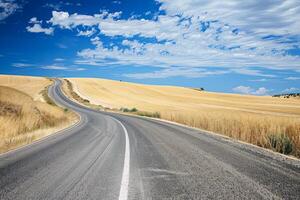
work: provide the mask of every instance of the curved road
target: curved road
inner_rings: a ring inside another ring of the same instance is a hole
[[[299,161],[282,161],[273,158],[275,154],[228,140],[218,136],[212,135],[195,130],[155,120],[94,111],[72,102],[62,94],[59,80],[49,90],[50,96],[58,103],[75,111],[81,115],[81,122],[68,129],[33,144],[0,156],[0,200],[37,199],[68,199],[72,200],[81,199],[283,199],[300,199],[300,174]]]

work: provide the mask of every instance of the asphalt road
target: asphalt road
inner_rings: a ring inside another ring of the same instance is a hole
[[[300,199],[300,174],[299,161],[281,160],[282,156],[276,156],[272,153],[251,147],[217,136],[205,133],[192,129],[154,120],[109,113],[97,112],[83,107],[67,99],[60,90],[60,83],[56,82],[54,86],[50,87],[49,94],[58,103],[75,111],[81,115],[81,121],[73,127],[38,142],[15,151],[0,155],[0,200],[37,199],[68,199],[72,200],[81,199],[283,199]]]

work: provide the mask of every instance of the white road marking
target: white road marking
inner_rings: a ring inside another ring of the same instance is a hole
[[[130,146],[128,134],[127,130],[123,124],[118,120],[114,118],[122,127],[124,131],[125,135],[125,149],[124,162],[122,178],[121,182],[121,186],[119,196],[119,200],[127,200],[128,198],[128,190],[129,182],[130,164]]]

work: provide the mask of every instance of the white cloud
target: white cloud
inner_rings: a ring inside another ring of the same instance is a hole
[[[256,82],[265,82],[269,80],[264,78],[262,79],[257,79],[251,80],[249,81]]]
[[[300,88],[292,87],[290,88],[288,88],[282,91],[284,93],[288,93],[297,92],[298,91],[299,93],[300,89]]]
[[[94,27],[88,30],[78,30],[78,34],[76,35],[81,36],[85,36],[89,37],[93,35],[97,32],[95,28]]]
[[[66,60],[62,58],[55,58],[54,61],[61,62]]]
[[[270,77],[275,77],[275,75],[265,74],[259,70],[249,69],[243,68],[245,69],[241,69],[237,68],[239,69],[232,69],[232,71],[240,74],[249,75],[255,76]]]
[[[121,14],[121,12],[109,13],[107,11],[103,11],[101,14],[89,15],[81,15],[76,13],[71,15],[67,12],[60,11],[62,12],[53,11],[52,13],[52,17],[48,22],[54,25],[60,26],[62,28],[68,28],[66,29],[74,28],[78,26],[92,26],[99,25],[99,24],[103,19],[110,20],[117,19]]]
[[[4,20],[5,19],[9,16],[15,13],[20,7],[14,0],[0,0],[0,21]]]
[[[38,24],[35,23],[32,27],[28,26],[26,28],[28,32],[37,33],[44,33],[48,35],[54,34],[53,33],[54,29],[52,27],[48,28],[44,28],[40,26],[42,25]]]
[[[14,67],[21,68],[34,66],[32,64],[24,63],[13,63],[12,66]]]
[[[233,91],[239,93],[246,94],[250,94],[253,90],[251,87],[247,86],[238,86],[234,88],[233,87]]]
[[[67,70],[68,68],[63,66],[51,65],[47,65],[49,66],[45,66],[41,67],[42,69],[55,70]]]
[[[41,69],[52,70],[57,70],[72,71],[82,71],[87,69],[84,68],[73,67],[71,66],[72,67],[67,67],[59,65],[53,64],[55,65],[48,65],[40,67]]]
[[[257,90],[252,88],[248,86],[238,86],[232,89],[235,92],[243,94],[258,95],[268,95],[268,93],[272,90],[266,89],[268,88],[262,87],[258,88]]]
[[[279,0],[265,1],[256,0],[248,1],[231,0],[221,1],[216,0],[212,1],[204,0],[171,0],[173,1],[165,0],[157,0],[162,3],[161,10],[165,10],[170,15],[181,13],[185,16],[198,16],[202,19],[207,20],[219,20],[223,23],[227,23],[244,30],[258,34],[272,34],[276,35],[281,34],[299,34],[300,20],[299,22],[300,14],[300,5],[298,0],[289,0],[283,1]]]
[[[279,70],[300,70],[300,56],[294,56],[286,54],[287,50],[300,45],[300,41],[291,38],[299,38],[300,34],[300,2],[293,0],[282,1],[276,0],[267,2],[255,0],[247,2],[232,0],[225,1],[183,0],[159,0],[161,4],[160,10],[165,11],[165,15],[157,15],[156,20],[149,20],[137,18],[120,19],[122,13],[103,11],[98,14],[90,15],[52,11],[52,17],[48,22],[52,27],[77,30],[78,35],[92,36],[94,30],[108,37],[120,36],[124,38],[122,46],[112,41],[112,45],[103,45],[98,36],[90,40],[95,48],[84,49],[78,52],[79,59],[76,63],[81,64],[89,63],[97,66],[113,65],[124,65],[147,66],[166,68],[184,68],[180,71],[183,75],[191,72],[189,70],[202,68],[217,67],[236,73],[254,76],[269,77],[276,77],[272,74],[263,73],[264,68]],[[146,42],[138,37],[151,38],[153,42]],[[132,36],[136,36],[134,41]]]
[[[284,78],[287,80],[300,80],[300,77],[286,77],[288,78]]]
[[[51,8],[55,10],[60,10],[65,6],[81,6],[81,4],[80,3],[76,3],[68,2],[59,1],[59,3],[46,3],[43,7]]]
[[[123,75],[130,78],[139,79],[152,79],[161,78],[176,77],[180,76],[190,78],[194,78],[203,77],[211,75],[216,75],[228,73],[229,72],[223,71],[207,71],[203,69],[195,68],[189,69],[191,68],[175,68],[177,69],[171,68],[173,69],[166,69],[152,72],[146,73],[137,73],[125,74]]]
[[[259,88],[255,91],[251,94],[258,95],[266,95],[272,90],[269,90],[264,87],[261,87]]]
[[[29,23],[34,24],[40,24],[43,22],[36,19],[38,18],[34,17],[30,19]]]
[[[112,1],[112,3],[117,4],[121,4],[121,1],[117,0],[113,0],[115,1]]]

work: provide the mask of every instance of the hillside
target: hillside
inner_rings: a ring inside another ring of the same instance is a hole
[[[45,102],[49,99],[43,99],[46,95],[45,87],[49,85],[51,81],[44,78],[9,76],[0,76],[0,153],[10,150],[23,145],[31,143],[33,141],[41,138],[64,128],[75,122],[77,120],[77,116],[73,113],[66,111],[59,107],[54,105],[52,101],[51,104]]]
[[[230,110],[273,115],[291,115],[300,116],[300,102],[292,99],[278,99],[267,96],[256,96],[232,94],[216,93],[196,90],[188,88],[171,86],[158,86],[146,85],[123,82],[101,79],[89,79],[71,78],[70,80],[74,86],[74,90],[84,98],[89,100],[92,104],[98,104],[112,108],[119,108],[124,107],[131,108],[135,107],[141,110],[150,111],[158,111],[162,112],[166,111],[171,112],[180,112],[182,111],[197,112],[201,109],[218,110]]]
[[[269,148],[273,148],[278,151],[282,151],[281,147],[277,147],[280,143],[288,137],[288,141],[293,143],[293,155],[300,155],[300,102],[295,99],[289,99],[273,98],[269,96],[255,96],[219,93],[200,91],[188,88],[169,86],[157,86],[137,84],[124,82],[100,79],[78,78],[70,78],[75,92],[83,98],[88,100],[93,104],[99,105],[110,108],[126,108],[130,109],[135,108],[140,111],[155,112],[159,112],[161,118],[192,126],[219,133],[241,140],[257,145]],[[279,141],[274,146],[272,137]]]
[[[16,89],[23,92],[31,97],[35,100],[38,100],[43,101],[42,98],[41,91],[46,87],[52,83],[49,79],[41,77],[23,76],[2,75],[0,75],[0,76],[0,84],[1,86],[5,86]]]

